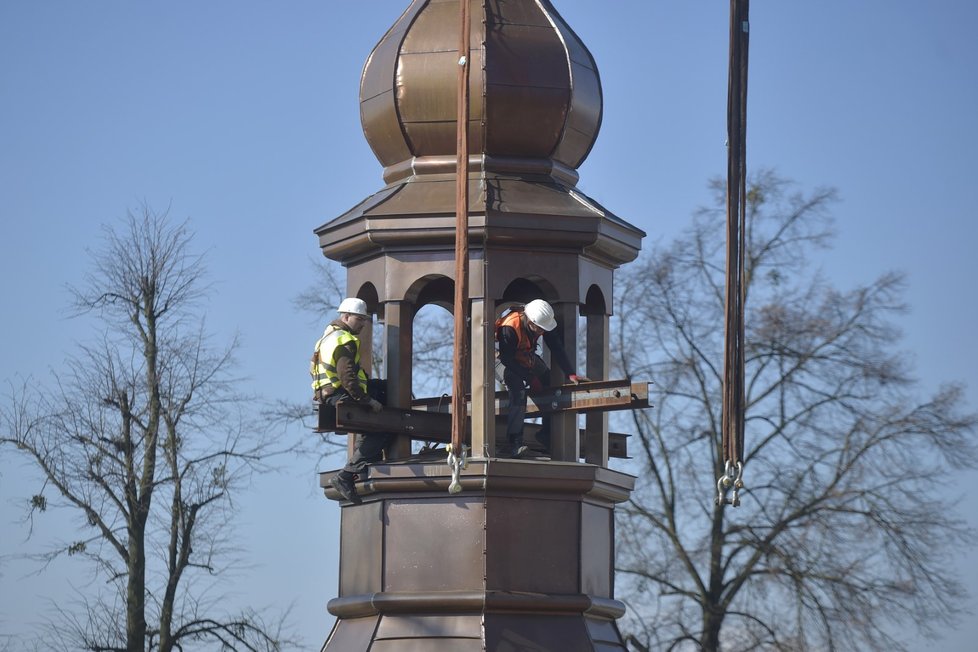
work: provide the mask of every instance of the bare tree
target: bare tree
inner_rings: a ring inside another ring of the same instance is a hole
[[[809,252],[829,245],[832,234],[827,212],[836,194],[824,188],[805,194],[769,170],[753,176],[749,185],[746,257],[746,486],[739,509],[717,505],[716,479],[723,473],[720,431],[724,279],[724,184],[713,182],[717,209],[699,211],[690,230],[668,247],[656,249],[626,270],[616,295],[617,362],[625,376],[655,380],[655,409],[634,413],[636,490],[619,515],[618,586],[631,611],[624,626],[633,649],[776,650],[904,649],[893,628],[913,623],[927,633],[955,619],[964,593],[947,561],[973,538],[953,511],[953,498],[944,492],[954,469],[975,467],[975,414],[965,414],[961,387],[950,385],[922,399],[906,355],[898,349],[897,317],[903,312],[901,276],[891,273],[848,291],[837,290],[806,265]]]
[[[313,271],[313,282],[296,296],[292,300],[293,305],[297,310],[308,314],[317,326],[321,326],[323,320],[329,321],[335,317],[337,307],[342,299],[346,296],[343,272],[339,264],[320,256],[310,260]]]
[[[95,315],[105,328],[97,344],[81,345],[54,374],[54,388],[29,380],[12,389],[2,409],[0,445],[11,447],[31,461],[38,472],[40,488],[28,503],[31,519],[55,504],[69,507],[80,517],[79,537],[38,555],[42,563],[64,555],[86,559],[105,584],[68,601],[59,596],[48,637],[53,649],[182,651],[196,645],[239,650],[278,650],[288,643],[280,619],[270,623],[254,609],[231,614],[215,581],[232,566],[234,550],[230,530],[234,494],[273,452],[263,434],[252,432],[243,414],[248,401],[238,393],[231,372],[236,342],[220,349],[211,345],[199,310],[207,289],[202,257],[190,251],[192,237],[185,224],[175,225],[145,205],[139,214],[130,213],[121,230],[105,228],[104,248],[93,256],[93,268],[81,288],[72,288],[78,313]]]

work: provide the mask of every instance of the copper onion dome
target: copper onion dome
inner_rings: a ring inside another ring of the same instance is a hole
[[[588,257],[612,269],[637,257],[643,232],[607,210],[576,187],[579,167],[595,143],[602,117],[602,92],[596,64],[587,48],[548,0],[471,0],[469,147],[469,246],[489,252],[494,248],[562,251]],[[384,168],[384,187],[316,230],[324,255],[349,266],[376,255],[411,250],[454,252],[456,142],[459,0],[414,0],[375,46],[364,65],[360,86],[361,123],[368,143]]]
[[[602,101],[598,71],[591,54],[548,1],[472,0],[472,14],[469,145],[472,155],[491,157],[499,162],[509,159],[533,160],[570,171],[582,164],[595,141],[601,121]],[[458,9],[455,1],[415,0],[373,49],[363,69],[360,89],[361,123],[370,146],[385,169],[385,179],[388,183],[448,156],[454,162],[456,139],[456,96]]]

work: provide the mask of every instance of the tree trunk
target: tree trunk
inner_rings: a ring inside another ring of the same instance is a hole
[[[126,630],[128,652],[144,652],[147,627],[145,617],[145,572],[146,566],[143,531],[143,527],[135,524],[130,531],[126,613],[127,617]]]
[[[713,511],[710,556],[709,583],[707,591],[704,597],[705,603],[703,607],[703,623],[701,637],[701,649],[707,652],[717,652],[719,648],[719,635],[725,613],[722,605],[724,572],[723,564],[724,526],[724,507],[716,504]]]
[[[716,609],[710,604],[704,613],[703,628],[700,644],[701,648],[704,652],[718,652],[719,648],[719,635],[722,622],[722,615],[717,613]]]

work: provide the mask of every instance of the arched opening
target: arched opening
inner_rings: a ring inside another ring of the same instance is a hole
[[[432,303],[420,306],[415,315],[413,325],[412,357],[411,366],[413,398],[445,396],[449,397],[452,390],[452,361],[454,325],[454,317],[446,308]]]
[[[366,303],[368,312],[371,316],[370,328],[364,328],[360,335],[361,345],[361,363],[371,377],[380,377],[384,375],[379,367],[383,360],[382,341],[383,343],[382,321],[384,316],[383,307],[380,303],[376,288],[372,283],[366,282],[352,295],[361,299]]]
[[[430,275],[419,279],[410,287],[406,298],[414,307],[411,330],[412,334],[410,367],[412,398],[447,396],[451,394],[452,374],[452,359],[454,328],[454,318],[451,312],[454,300],[454,282],[448,276]]]
[[[376,288],[373,283],[367,282],[362,285],[356,293],[355,296],[365,301],[369,312],[381,319],[383,318],[383,308],[379,302],[379,296]]]
[[[541,298],[551,302],[557,299],[556,291],[551,285],[542,279],[532,280],[525,278],[518,278],[509,283],[497,305],[497,313],[502,311],[498,309],[499,305],[506,309],[514,304],[524,304],[534,299]]]
[[[603,315],[607,314],[607,303],[603,292],[598,285],[591,285],[587,291],[584,305],[580,308],[583,316],[594,315]]]
[[[419,280],[411,289],[410,294],[415,306],[411,330],[412,334],[410,371],[411,376],[412,398],[443,397],[446,402],[451,400],[453,373],[454,316],[451,311],[454,303],[454,281],[444,276],[430,276]],[[412,453],[417,454],[425,447],[425,442],[413,441]]]
[[[442,276],[425,276],[413,285],[409,293],[409,300],[419,307],[432,304],[442,307],[447,311],[451,312],[454,306],[454,283],[452,279]]]

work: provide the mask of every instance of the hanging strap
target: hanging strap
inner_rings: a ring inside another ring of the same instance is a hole
[[[452,403],[452,420],[451,443],[448,454],[448,462],[453,470],[453,482],[449,492],[454,493],[461,490],[458,478],[466,457],[466,446],[463,441],[466,422],[465,382],[468,354],[468,236],[468,131],[469,115],[470,23],[469,10],[470,0],[459,0],[459,24],[457,92],[456,234],[455,245],[454,346]]]
[[[730,41],[727,120],[728,137],[727,196],[727,250],[725,316],[725,350],[723,388],[722,439],[724,466],[723,473],[717,483],[717,503],[739,506],[739,491],[743,487],[744,424],[745,399],[744,376],[744,304],[745,300],[744,269],[746,221],[746,118],[749,27],[749,0],[730,0]],[[733,485],[732,497],[726,498],[726,492]]]

